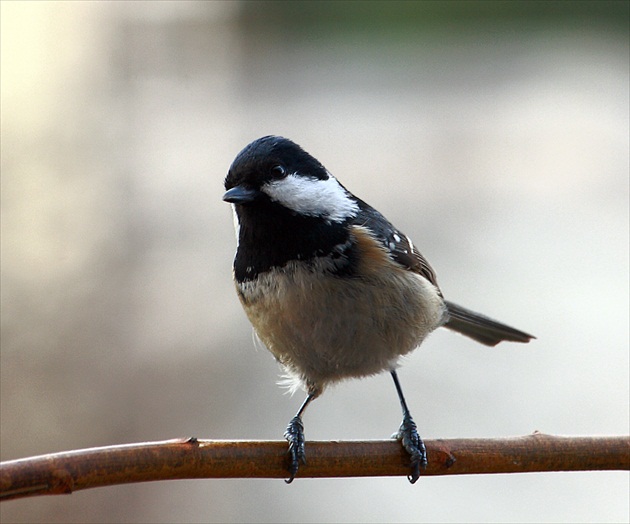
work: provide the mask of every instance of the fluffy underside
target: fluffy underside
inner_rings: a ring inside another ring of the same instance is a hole
[[[359,278],[341,279],[330,274],[329,260],[325,257],[312,261],[308,267],[298,262],[290,262],[281,268],[274,268],[260,275],[254,280],[237,284],[244,308],[260,339],[287,371],[291,388],[303,387],[311,392],[321,392],[327,385],[347,378],[367,376],[395,368],[399,357],[408,353],[418,346],[428,334],[443,323],[445,318],[445,306],[436,288],[424,278],[395,264],[378,245],[364,228],[354,226],[354,238],[364,254],[361,258],[365,263]]]

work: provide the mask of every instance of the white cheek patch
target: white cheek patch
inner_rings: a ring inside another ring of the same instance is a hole
[[[233,216],[233,220],[235,231],[237,247],[238,247],[239,243],[240,229],[240,224],[236,211],[235,205],[233,204],[231,205]]]
[[[327,180],[323,180],[292,174],[283,179],[270,181],[261,188],[272,200],[298,213],[309,216],[318,216],[334,222],[341,222],[350,217],[356,216],[359,208],[357,203],[331,174]]]

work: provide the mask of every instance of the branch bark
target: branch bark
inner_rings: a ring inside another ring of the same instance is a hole
[[[95,448],[45,455],[0,463],[0,501],[46,494],[65,494],[84,489],[128,483],[162,480],[204,478],[286,478],[288,465],[287,444],[283,441],[220,441],[189,439],[174,440]],[[630,436],[600,437],[564,437],[536,433],[527,436],[495,439],[442,439],[425,441],[430,463],[423,476],[470,474],[602,470],[630,470]],[[308,464],[300,467],[297,477],[401,476],[409,474],[408,457],[398,442],[392,441],[346,441],[306,442]]]

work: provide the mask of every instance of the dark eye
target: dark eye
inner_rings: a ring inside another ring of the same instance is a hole
[[[281,165],[276,165],[271,168],[271,174],[274,178],[279,179],[284,178],[287,174],[285,167]]]

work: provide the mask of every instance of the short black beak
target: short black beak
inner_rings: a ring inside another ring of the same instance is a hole
[[[235,186],[226,192],[223,197],[224,201],[234,204],[243,204],[252,202],[258,198],[260,194],[258,190],[249,188],[242,186]]]

